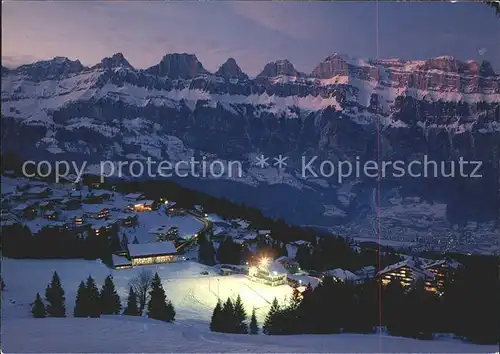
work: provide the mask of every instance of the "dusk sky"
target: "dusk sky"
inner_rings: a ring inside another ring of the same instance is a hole
[[[185,3],[143,2],[31,2],[2,2],[2,64],[9,67],[59,56],[78,59],[85,65],[93,65],[105,57],[121,51],[135,68],[146,68],[159,62],[166,53],[183,52],[194,53],[208,70],[214,71],[229,57],[234,57],[244,71],[251,75],[258,73],[267,62],[287,58],[301,71],[309,72],[326,57],[336,52],[361,57],[376,58],[376,2],[354,3],[308,2],[189,2]],[[498,73],[500,69],[500,20],[493,9],[481,3],[393,3],[380,2],[379,7],[379,58],[423,59],[450,54],[462,60],[489,60]]]

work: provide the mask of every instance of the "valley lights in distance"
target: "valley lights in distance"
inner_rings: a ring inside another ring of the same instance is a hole
[[[281,155],[273,158],[275,162],[271,164],[268,157],[259,154],[252,165],[248,161],[224,160],[215,159],[210,161],[204,155],[200,161],[193,158],[172,162],[167,160],[155,161],[149,157],[144,160],[101,161],[97,167],[98,171],[90,170],[91,165],[86,161],[81,162],[61,160],[52,162],[45,160],[39,161],[29,160],[24,162],[22,166],[22,172],[25,177],[39,177],[46,178],[54,175],[56,183],[65,178],[75,182],[81,181],[84,174],[99,175],[102,183],[107,178],[112,177],[126,179],[169,178],[173,177],[218,178],[244,178],[244,164],[247,168],[274,169],[281,171],[290,165],[289,169],[295,170],[295,175],[304,179],[311,178],[336,178],[337,182],[341,183],[351,178],[359,178],[364,176],[370,178],[442,178],[462,177],[467,178],[482,178],[480,171],[483,161],[465,161],[462,156],[456,161],[441,161],[437,162],[429,159],[427,155],[423,155],[423,159],[407,161],[400,160],[379,162],[372,160],[363,161],[357,155],[354,162],[346,160],[321,160],[316,156],[308,157],[302,156],[296,169],[286,162],[289,158]]]

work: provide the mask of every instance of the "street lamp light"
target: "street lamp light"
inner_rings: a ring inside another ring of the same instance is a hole
[[[269,263],[269,259],[265,257],[261,259],[260,264],[263,267],[267,267]]]

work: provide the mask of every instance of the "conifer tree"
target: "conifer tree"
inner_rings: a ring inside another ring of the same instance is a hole
[[[124,233],[123,233],[121,242],[120,243],[121,249],[123,250],[127,250],[128,248],[128,243],[129,243],[127,235]]]
[[[199,236],[198,241],[199,248],[198,251],[198,261],[203,264],[211,266],[215,264],[215,250],[211,241],[208,240],[204,234],[203,234]]]
[[[65,294],[61,284],[60,278],[55,270],[51,282],[47,287],[45,293],[45,298],[48,303],[46,309],[48,317],[66,317],[65,298]]]
[[[384,289],[381,297],[382,303],[382,307],[384,322],[384,324],[391,335],[400,336],[402,333],[404,318],[406,316],[405,301],[405,290],[399,281],[392,280]]]
[[[111,276],[112,275],[108,275],[105,279],[104,284],[101,290],[100,296],[101,314],[109,314],[107,315],[115,314],[119,314],[122,308],[120,298],[117,292]]]
[[[221,318],[221,327],[220,325],[221,332],[230,333],[234,333],[236,328],[235,324],[234,315],[234,307],[230,298],[227,298],[226,302],[224,303],[222,307]]]
[[[175,310],[171,302],[167,298],[165,292],[161,283],[161,280],[157,273],[155,273],[151,286],[150,295],[150,299],[147,305],[147,313],[148,317],[159,320],[170,322],[174,321],[175,317]]]
[[[279,316],[280,308],[280,307],[276,298],[274,298],[269,311],[267,315],[266,316],[263,327],[263,332],[266,334],[272,334],[276,333],[278,329],[277,326],[277,316]]]
[[[138,236],[135,236],[133,242],[133,244],[139,244],[137,237]]]
[[[137,296],[134,291],[132,287],[130,287],[127,301],[127,305],[123,313],[123,315],[135,316],[139,316],[141,315],[140,311],[138,307],[138,303]]]
[[[219,300],[216,305],[213,311],[210,324],[210,330],[213,332],[221,332],[221,328],[222,310],[222,306],[220,300]]]
[[[89,301],[87,289],[87,288],[82,280],[78,288],[73,315],[75,316],[73,317],[88,317],[89,315]]]
[[[43,303],[39,293],[38,294],[37,292],[35,301],[32,304],[32,309],[31,311],[34,318],[45,318],[46,316],[46,311],[44,303]]]
[[[300,293],[297,288],[294,288],[292,292],[292,296],[290,300],[290,304],[289,307],[294,310],[296,310],[299,308],[301,301],[301,297]]]
[[[252,312],[249,329],[249,333],[254,335],[259,333],[259,328],[257,322],[255,311],[255,309],[254,307]]]
[[[234,304],[233,315],[234,316],[235,332],[239,334],[247,334],[248,332],[248,326],[246,322],[247,316],[246,312],[243,305],[240,295],[238,295],[236,300]]]
[[[99,317],[101,313],[100,302],[100,296],[99,291],[95,282],[93,278],[89,275],[86,282],[86,289],[88,305],[88,310],[87,315],[94,318]]]
[[[108,242],[109,252],[112,253],[119,251],[121,248],[121,241],[119,237],[118,227],[114,227],[109,231],[108,232]]]

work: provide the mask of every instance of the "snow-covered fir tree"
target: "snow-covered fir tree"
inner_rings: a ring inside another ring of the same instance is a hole
[[[54,271],[52,279],[45,291],[45,300],[47,301],[47,305],[46,309],[48,317],[66,317],[65,298],[65,293],[62,287],[61,281],[56,271]]]
[[[33,318],[45,318],[46,316],[46,311],[45,306],[39,294],[37,292],[35,300],[32,304],[32,310],[31,310]]]
[[[105,279],[104,284],[101,290],[100,294],[100,298],[101,314],[106,314],[110,315],[115,314],[119,314],[122,308],[120,298],[117,292],[113,281],[111,275],[108,275]]]
[[[161,279],[156,272],[151,285],[151,289],[149,293],[150,299],[147,305],[147,313],[148,317],[155,319],[164,321],[171,322],[175,320],[175,310],[171,302],[167,298],[165,292],[161,283]]]
[[[141,313],[138,306],[138,301],[137,296],[134,291],[132,287],[130,287],[127,301],[127,305],[123,312],[123,315],[135,316],[139,316],[142,314]]]

